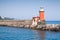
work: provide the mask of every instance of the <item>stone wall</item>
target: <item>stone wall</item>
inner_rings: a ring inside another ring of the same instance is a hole
[[[29,25],[33,24],[32,23],[32,21],[30,20],[0,20],[0,25],[4,25],[11,26],[19,27]]]

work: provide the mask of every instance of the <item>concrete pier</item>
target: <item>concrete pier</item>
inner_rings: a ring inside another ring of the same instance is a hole
[[[27,27],[31,25],[32,23],[32,21],[30,20],[0,20],[0,25],[12,26],[17,27]]]

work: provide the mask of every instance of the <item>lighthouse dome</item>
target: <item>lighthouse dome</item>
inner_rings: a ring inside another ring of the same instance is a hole
[[[42,7],[40,7],[40,11],[44,11],[44,8]]]

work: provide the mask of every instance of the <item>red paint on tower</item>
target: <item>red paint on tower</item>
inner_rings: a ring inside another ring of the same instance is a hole
[[[40,20],[44,20],[44,9],[42,7],[39,12],[39,14]]]

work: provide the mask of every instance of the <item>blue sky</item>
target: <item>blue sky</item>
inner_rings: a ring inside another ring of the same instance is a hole
[[[52,20],[56,21],[54,20],[60,21],[60,0],[0,0],[0,16],[13,18],[20,19],[32,19],[32,17],[40,15],[39,14],[40,7],[44,7],[45,13],[45,20]]]

